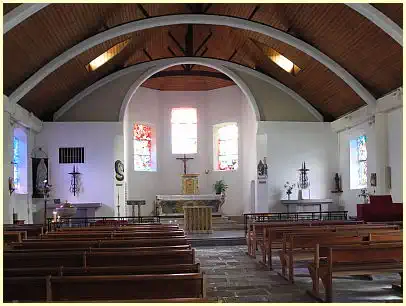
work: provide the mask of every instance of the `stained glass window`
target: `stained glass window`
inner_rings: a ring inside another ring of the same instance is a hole
[[[172,154],[192,154],[197,153],[197,112],[195,108],[174,108],[171,115],[172,133]]]
[[[364,135],[362,135],[350,141],[350,189],[358,189],[367,188],[367,175],[368,171],[367,166],[367,147],[366,145],[367,141],[367,137]]]
[[[14,185],[17,190],[20,188],[21,176],[21,172],[20,165],[21,167],[20,147],[20,141],[17,137],[13,137],[13,163],[14,169],[13,173]]]
[[[238,128],[237,123],[230,123],[218,125],[214,127],[215,147],[215,170],[220,170],[225,171],[236,170],[238,167]]]
[[[152,155],[152,130],[150,126],[142,124],[135,124],[133,129],[134,151],[134,167],[135,171],[151,171],[155,170],[153,166]]]
[[[365,135],[364,135],[357,137],[357,149],[359,166],[358,175],[359,185],[362,186],[366,186],[367,184],[367,154],[366,141],[367,139]]]

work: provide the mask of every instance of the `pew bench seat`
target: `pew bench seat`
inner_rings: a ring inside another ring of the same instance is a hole
[[[76,301],[133,300],[156,299],[189,298],[206,298],[206,293],[205,282],[203,273],[183,273],[179,274],[162,274],[140,275],[114,275],[92,276],[68,276],[56,277],[50,276],[42,277],[4,277],[4,301],[9,302],[17,301],[22,302],[32,301],[30,302]]]

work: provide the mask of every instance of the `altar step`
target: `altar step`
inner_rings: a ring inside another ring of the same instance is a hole
[[[213,216],[212,221],[213,227],[213,231],[221,231],[240,230],[244,230],[243,218],[237,218],[241,216],[223,216],[219,215],[221,216]],[[173,218],[161,218],[161,223],[170,224],[178,224],[180,228],[184,229],[184,221],[183,217],[181,218],[175,217],[177,218],[171,217]]]

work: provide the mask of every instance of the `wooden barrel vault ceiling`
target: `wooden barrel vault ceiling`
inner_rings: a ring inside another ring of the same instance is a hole
[[[343,4],[146,4],[51,4],[31,16],[4,34],[4,94],[9,95],[39,69],[56,57],[85,39],[118,25],[141,19],[165,15],[196,13],[237,17],[268,25],[294,36],[323,52],[351,74],[377,99],[402,85],[402,47],[380,28],[354,10]],[[43,120],[51,120],[54,113],[74,96],[95,82],[118,70],[147,61],[173,57],[194,56],[226,60],[254,69],[279,81],[293,90],[315,107],[324,117],[325,121],[331,121],[364,105],[364,101],[339,77],[318,61],[301,51],[276,39],[251,31],[237,29],[227,26],[186,24],[157,27],[114,38],[89,49],[66,63],[49,75],[17,102]],[[229,78],[213,69],[197,65],[179,65],[162,71],[144,83],[145,87],[162,90],[209,90],[229,86],[234,84]],[[112,59],[98,69],[90,72],[85,68],[88,63],[113,46],[127,39],[131,39],[126,47]],[[300,68],[300,72],[295,75],[286,72],[269,59],[267,55],[271,49],[283,55]],[[374,4],[375,7],[402,28],[402,4]],[[16,8],[17,4],[4,4],[4,15]]]

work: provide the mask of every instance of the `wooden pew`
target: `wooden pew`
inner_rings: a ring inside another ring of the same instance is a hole
[[[91,252],[73,252],[67,253],[63,252],[27,253],[18,253],[11,254],[7,253],[3,255],[3,262],[4,268],[41,267],[57,267],[61,266],[68,267],[86,267],[91,266],[95,267],[110,266],[131,266],[154,265],[177,264],[191,264],[195,263],[195,252],[192,248],[191,250],[170,250],[150,251],[132,252],[128,251],[122,252],[118,251],[112,252],[103,252],[97,253]]]
[[[283,248],[279,253],[282,269],[281,276],[287,279],[292,283],[294,282],[294,260],[311,260],[314,255],[314,249],[317,244],[339,245],[344,244],[361,243],[364,241],[384,242],[393,241],[402,241],[403,237],[403,233],[400,231],[390,231],[383,233],[355,233],[350,231],[348,232],[339,232],[329,233],[329,232],[309,234],[300,233],[285,233],[283,239]],[[288,270],[289,274],[285,275]]]
[[[102,275],[131,275],[154,274],[192,273],[200,273],[200,263],[195,263],[193,264],[178,264],[164,265],[142,266],[116,266],[94,267],[66,267],[62,266],[56,267],[50,267],[16,268],[7,268],[3,270],[3,277],[16,277],[39,276],[79,276]]]
[[[203,273],[183,273],[181,274],[162,274],[140,275],[114,275],[92,276],[69,276],[55,277],[51,276],[43,277],[4,277],[4,299],[6,302],[17,301],[89,301],[118,300],[166,299],[179,298],[206,298],[206,291],[204,283]]]
[[[86,247],[71,248],[67,249],[63,249],[63,252],[76,252],[80,251],[82,252],[86,251],[89,252],[101,252],[124,251],[149,251],[170,250],[174,250],[191,249],[191,244],[186,244],[184,245],[162,246],[138,247],[131,247],[109,248],[101,248],[93,247],[95,248],[90,247],[86,248]],[[59,251],[54,249],[9,249],[4,251],[4,253],[24,253],[45,252],[54,252]]]
[[[248,251],[248,255],[252,257],[256,257],[256,250],[259,243],[263,242],[265,236],[265,232],[268,228],[279,227],[289,228],[300,227],[315,227],[333,225],[339,226],[340,225],[352,225],[363,224],[363,221],[353,221],[339,220],[335,221],[310,221],[288,222],[253,222],[248,225],[248,230],[246,238],[247,242]]]
[[[332,232],[352,231],[356,234],[366,233],[372,230],[375,232],[379,232],[380,231],[385,232],[389,230],[397,230],[399,226],[380,225],[382,224],[374,225],[369,225],[362,224],[358,225],[324,225],[308,227],[291,227],[293,228],[284,227],[280,228],[276,227],[264,228],[264,238],[259,246],[262,253],[262,262],[266,265],[272,270],[272,248],[282,248],[282,243],[283,235],[289,232],[296,233],[294,232],[303,233]]]
[[[27,237],[30,238],[32,237],[35,238],[39,236],[45,232],[45,228],[43,224],[28,224],[20,225],[8,224],[4,224],[3,226],[3,230],[4,232],[15,231],[26,231],[27,233]]]
[[[179,229],[179,225],[171,224],[135,224],[137,225],[131,224],[133,225],[119,226],[112,226],[78,227],[67,227],[57,228],[56,231],[59,232],[67,232],[84,231],[82,230],[91,231],[112,230],[116,230],[125,231],[130,230],[130,231],[146,229],[151,230],[174,230]]]
[[[147,238],[153,238],[157,237],[161,238],[172,237],[185,237],[184,231],[178,230],[179,231],[147,232],[149,231],[137,232],[97,232],[93,233],[85,232],[70,233],[66,234],[54,233],[50,233],[43,235],[41,235],[41,239],[53,240],[60,239],[68,240],[101,239],[124,239]]]
[[[54,241],[50,240],[39,240],[33,241],[27,240],[20,243],[11,243],[11,246],[15,249],[56,249],[60,250],[68,248],[85,247],[87,248],[92,247],[119,248],[124,247],[138,247],[157,246],[184,245],[188,243],[186,238],[156,238],[152,239],[131,239],[109,240],[84,240],[80,241],[58,240]]]
[[[316,245],[314,258],[314,262],[308,265],[309,272],[311,276],[313,285],[312,291],[306,291],[312,296],[320,300],[319,283],[320,278],[325,289],[325,302],[332,302],[333,298],[333,276],[352,275],[359,275],[385,273],[402,273],[403,269],[403,242],[394,242],[386,243],[372,242],[366,245],[356,245],[324,246]],[[325,256],[325,260],[321,259]]]
[[[4,244],[8,244],[12,242],[17,242],[21,243],[23,239],[27,239],[27,232],[25,231],[5,231],[3,234],[3,242]]]

